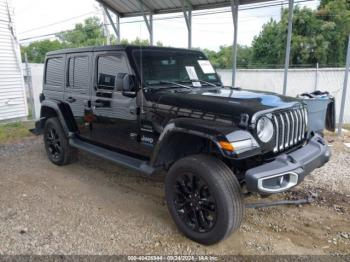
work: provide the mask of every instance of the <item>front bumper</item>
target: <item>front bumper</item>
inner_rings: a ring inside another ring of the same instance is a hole
[[[305,146],[289,154],[281,154],[273,161],[251,169],[246,171],[245,178],[248,192],[255,192],[272,194],[282,192],[287,190],[303,181],[304,177],[315,169],[320,167],[329,161],[331,154],[330,150],[325,141],[321,136],[315,135]]]

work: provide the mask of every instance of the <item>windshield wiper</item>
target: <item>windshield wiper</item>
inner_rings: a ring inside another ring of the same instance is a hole
[[[159,84],[169,84],[173,85],[177,87],[189,89],[191,89],[191,87],[186,85],[181,84],[176,82],[168,81],[160,80],[162,81],[153,82],[152,85]]]
[[[168,81],[161,81],[158,83],[163,84],[171,84],[175,85],[179,87],[188,88],[186,89],[191,89],[191,87],[189,86],[180,84],[176,82]]]
[[[219,86],[213,83],[208,82],[203,80],[189,80],[185,81],[181,81],[181,83],[187,83],[198,82],[202,83],[215,87],[219,87]]]

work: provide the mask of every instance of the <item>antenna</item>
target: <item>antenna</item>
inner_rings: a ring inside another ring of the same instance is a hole
[[[143,84],[143,53],[142,46],[142,42],[141,40],[139,41],[140,57],[140,71],[141,89],[141,114],[145,113],[144,112],[144,101]],[[142,34],[141,25],[139,26],[140,32],[140,39],[143,39],[142,38]]]

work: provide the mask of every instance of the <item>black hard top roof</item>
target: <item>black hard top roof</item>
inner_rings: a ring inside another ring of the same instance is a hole
[[[65,49],[53,51],[47,53],[47,56],[51,56],[58,55],[73,53],[91,52],[112,51],[135,50],[139,49],[144,50],[159,50],[178,51],[197,52],[201,52],[198,50],[179,48],[163,47],[151,46],[147,46],[125,45],[110,45],[108,46],[97,46],[78,48]]]

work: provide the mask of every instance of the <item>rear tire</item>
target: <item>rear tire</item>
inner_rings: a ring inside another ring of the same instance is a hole
[[[66,165],[70,163],[76,159],[77,150],[69,146],[69,142],[63,130],[62,126],[57,118],[53,117],[48,119],[45,124],[43,138],[44,136],[44,141],[45,147],[49,160],[56,165],[61,166]]]
[[[212,156],[201,154],[186,157],[177,161],[170,169],[165,180],[165,186],[166,198],[169,211],[175,223],[180,231],[189,238],[201,244],[210,245],[217,243],[225,238],[233,231],[237,230],[242,222],[244,211],[243,197],[240,185],[236,177],[230,169],[220,160]]]

